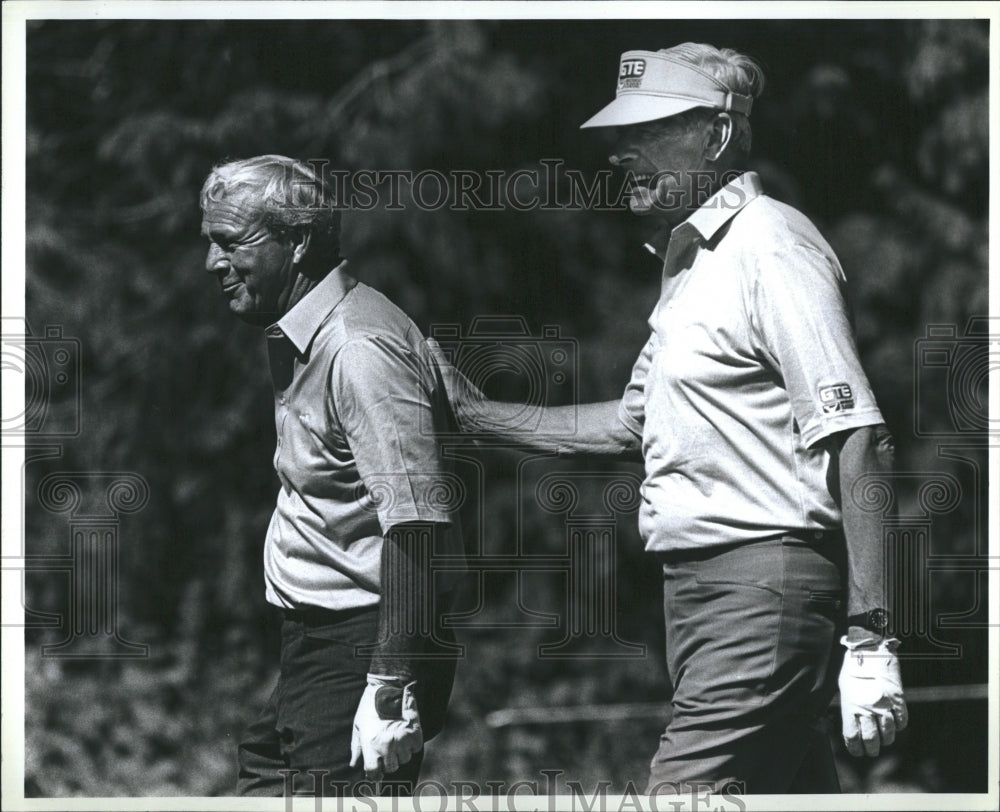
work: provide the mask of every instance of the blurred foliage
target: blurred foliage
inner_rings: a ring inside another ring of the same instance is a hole
[[[541,158],[557,158],[587,174],[604,167],[607,142],[576,127],[611,97],[619,52],[695,40],[735,47],[760,58],[771,83],[754,113],[755,165],[771,193],[805,210],[832,241],[852,283],[860,351],[898,445],[901,470],[955,472],[965,489],[960,506],[934,521],[935,552],[972,552],[985,529],[985,478],[915,435],[915,415],[941,431],[952,424],[945,391],[920,389],[913,355],[929,324],[953,324],[961,336],[969,317],[987,313],[987,24],[968,21],[414,21],[51,21],[29,25],[27,56],[27,318],[37,333],[54,324],[81,341],[83,357],[82,433],[56,458],[31,463],[26,472],[26,553],[65,553],[66,517],[49,515],[37,503],[34,486],[49,471],[136,471],[151,485],[150,505],[122,523],[120,627],[125,637],[151,645],[148,660],[67,662],[27,655],[27,791],[33,795],[225,794],[233,787],[235,743],[271,688],[276,672],[276,618],[263,602],[261,543],[278,484],[269,466],[274,440],[269,382],[260,335],[230,317],[214,282],[204,274],[196,192],[213,162],[267,152],[326,159],[340,169],[537,170]],[[643,227],[625,212],[386,210],[347,213],[343,239],[353,272],[400,304],[424,330],[495,314],[520,314],[536,335],[547,324],[578,343],[580,400],[618,397],[647,332],[645,321],[659,290],[658,268],[641,247]],[[469,629],[448,728],[428,749],[426,777],[440,780],[539,779],[538,769],[565,769],[565,780],[642,781],[663,720],[624,725],[528,727],[501,734],[485,727],[485,713],[505,707],[665,699],[659,573],[643,555],[631,515],[618,522],[617,573],[619,635],[648,647],[645,659],[539,660],[536,646],[558,640],[558,629]],[[985,782],[983,724],[965,711],[947,716],[955,734],[912,735],[875,768],[844,764],[845,788],[975,791]],[[493,552],[512,552],[519,529],[532,551],[558,553],[565,545],[563,520],[536,510],[517,489],[518,454],[498,450],[480,456],[487,492],[469,511],[470,543]],[[564,576],[536,572],[520,595],[515,578],[490,577],[483,588],[482,618],[495,624],[518,619],[518,597],[531,611],[558,611]],[[985,680],[984,634],[957,631],[962,658],[904,663],[910,684]],[[936,611],[968,611],[977,585],[958,573],[943,573],[933,584]],[[27,606],[51,612],[65,611],[66,581],[52,574],[27,575]],[[944,723],[941,709],[914,708],[914,730]],[[61,638],[57,631],[29,630],[29,643]],[[916,511],[916,492],[902,492],[901,507]],[[498,379],[491,394],[517,396]],[[609,465],[587,462],[574,466],[605,472]],[[971,747],[938,747],[960,738]]]

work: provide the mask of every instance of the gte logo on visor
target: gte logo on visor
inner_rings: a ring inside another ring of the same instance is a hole
[[[640,86],[641,82],[641,78],[645,71],[646,64],[644,59],[628,59],[622,61],[620,66],[619,83],[619,88],[636,88]]]
[[[820,387],[818,392],[823,412],[828,414],[840,412],[854,408],[855,404],[853,392],[849,384],[844,382],[826,386]]]

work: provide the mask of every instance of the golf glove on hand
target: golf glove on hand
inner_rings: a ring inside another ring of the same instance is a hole
[[[406,764],[423,746],[423,737],[415,695],[416,681],[407,682],[397,677],[367,674],[367,685],[355,714],[351,746],[351,768],[363,761],[367,779],[376,781],[398,770],[401,764]]]
[[[840,699],[844,742],[852,756],[878,756],[881,746],[893,744],[896,732],[906,728],[908,715],[903,693],[898,660],[895,651],[899,644],[898,640],[891,638],[879,641],[848,642],[846,635],[840,641],[847,649],[839,678]]]

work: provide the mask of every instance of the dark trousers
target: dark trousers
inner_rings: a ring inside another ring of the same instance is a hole
[[[718,793],[809,793],[840,792],[824,716],[834,695],[841,660],[843,539],[839,532],[820,539],[788,537],[724,548],[706,555],[664,560],[664,600],[668,673],[673,684],[672,715],[652,762],[647,794],[704,791],[709,787]]]
[[[376,640],[377,606],[359,610],[286,612],[282,627],[281,661],[278,682],[260,716],[248,728],[239,747],[237,795],[277,797],[293,795],[335,797],[362,795],[409,795],[418,781],[422,751],[377,785],[364,779],[363,766],[349,767],[353,719],[365,688],[370,656],[357,652],[357,647],[369,646]],[[446,655],[419,664],[417,703],[426,742],[441,729],[453,681],[456,659]],[[438,629],[439,639],[454,640],[453,636]]]

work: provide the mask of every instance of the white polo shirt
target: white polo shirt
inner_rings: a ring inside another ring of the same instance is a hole
[[[664,263],[661,296],[649,320],[651,335],[635,365],[618,413],[623,423],[641,438],[646,470],[639,524],[648,551],[672,551],[754,540],[785,532],[839,528],[842,514],[831,492],[831,455],[822,440],[835,432],[884,422],[858,358],[844,297],[846,280],[837,258],[811,222],[799,212],[762,194],[759,177],[753,172],[736,177],[672,232]]]

